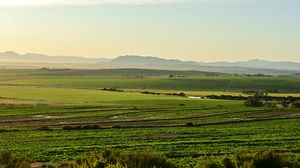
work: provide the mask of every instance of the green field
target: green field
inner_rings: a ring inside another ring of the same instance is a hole
[[[56,87],[79,88],[113,88],[136,89],[150,89],[171,90],[194,91],[215,91],[230,92],[234,91],[237,92],[245,90],[274,90],[285,93],[300,93],[300,77],[255,77],[226,75],[212,76],[202,75],[194,75],[194,73],[188,74],[183,77],[176,77],[176,74],[181,74],[180,72],[174,71],[168,72],[163,71],[153,72],[146,69],[144,73],[140,72],[139,75],[133,75],[135,70],[133,68],[131,71],[119,72],[118,71],[113,73],[109,76],[103,76],[103,73],[107,72],[107,70],[97,70],[99,71],[87,70],[75,71],[69,70],[4,70],[0,71],[0,84],[15,85],[30,85],[39,86]],[[171,78],[165,73],[173,74],[175,77]]]
[[[142,150],[158,152],[164,154],[174,163],[184,163],[198,160],[190,156],[221,155],[233,153],[243,150],[257,151],[266,150],[275,150],[285,153],[292,153],[299,154],[300,146],[300,109],[294,108],[285,108],[245,107],[243,101],[227,100],[192,99],[187,97],[173,96],[163,94],[157,95],[149,95],[138,93],[146,90],[164,93],[175,93],[184,92],[189,95],[203,95],[220,94],[241,95],[243,90],[277,90],[276,95],[287,95],[300,96],[300,78],[294,77],[255,77],[237,76],[222,74],[218,76],[208,76],[203,73],[199,74],[183,72],[184,77],[169,77],[170,72],[174,75],[181,72],[161,71],[150,72],[145,70],[134,75],[134,70],[112,72],[107,76],[100,70],[91,72],[87,70],[0,70],[0,150],[7,150],[26,155],[33,161],[48,162],[54,162],[72,159],[81,154],[88,153],[98,150],[111,148],[122,149],[131,151]],[[97,124],[101,129],[87,130],[63,130],[67,126],[88,126]],[[102,88],[115,88],[124,89],[124,92],[103,91]],[[46,131],[38,130],[45,125],[52,130]],[[185,125],[192,122],[194,126]]]

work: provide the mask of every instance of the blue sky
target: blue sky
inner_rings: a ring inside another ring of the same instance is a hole
[[[162,1],[143,0],[127,1],[121,0],[111,1],[95,0],[87,1],[77,0],[71,1],[51,0],[12,0],[10,5],[6,0],[0,0],[0,52],[11,50],[22,53],[30,52],[54,55],[71,55],[91,57],[104,57],[111,58],[120,55],[132,54],[139,55],[150,55],[168,58],[176,58],[186,60],[209,61],[226,61],[245,60],[255,58],[274,60],[287,60],[300,62],[300,13],[299,8],[300,2],[295,0],[208,0],[174,1],[170,0]]]

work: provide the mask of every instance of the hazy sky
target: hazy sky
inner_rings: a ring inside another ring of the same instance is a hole
[[[245,60],[255,58],[274,60],[288,60],[300,62],[300,0],[294,0],[0,0],[0,52],[11,50],[21,53],[41,53],[51,55],[65,55],[93,57],[103,57],[110,58],[122,55],[132,54],[137,55],[149,55],[167,58],[176,58],[186,60],[211,61],[224,61]]]

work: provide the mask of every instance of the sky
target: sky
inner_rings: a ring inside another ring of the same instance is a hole
[[[40,53],[50,55],[58,55],[112,58],[122,55],[132,55],[155,56],[172,59],[203,61],[207,62],[216,61],[239,61],[251,59],[262,59],[276,61],[280,60],[300,62],[300,18],[300,0],[0,0],[0,52],[13,51],[20,53]]]

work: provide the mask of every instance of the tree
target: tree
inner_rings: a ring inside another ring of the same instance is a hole
[[[256,96],[252,97],[251,97],[246,100],[244,104],[246,105],[244,106],[251,107],[260,107],[264,106],[263,102],[260,97]]]

